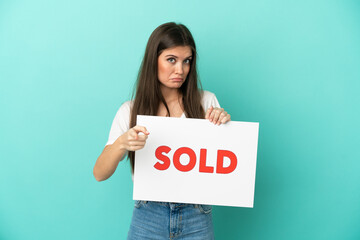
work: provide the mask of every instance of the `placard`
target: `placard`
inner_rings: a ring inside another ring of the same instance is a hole
[[[253,207],[259,123],[232,121],[217,126],[205,119],[199,119],[164,117],[137,115],[137,125],[146,127],[150,133],[143,149],[136,151],[135,158],[133,200],[141,200],[200,204],[246,207]]]

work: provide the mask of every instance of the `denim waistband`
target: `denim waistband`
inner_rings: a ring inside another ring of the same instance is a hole
[[[154,204],[157,204],[168,207],[172,209],[181,207],[190,206],[195,206],[198,204],[184,203],[168,202],[151,201],[136,200],[136,201],[140,201],[146,204],[146,203],[150,202]]]

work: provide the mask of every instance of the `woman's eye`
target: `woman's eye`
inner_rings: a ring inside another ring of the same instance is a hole
[[[175,61],[175,59],[174,58],[170,58],[166,60],[170,61],[168,62],[174,63]]]
[[[183,62],[188,64],[192,61],[190,59],[187,59]]]

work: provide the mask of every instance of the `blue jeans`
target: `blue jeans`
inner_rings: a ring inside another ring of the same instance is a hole
[[[129,232],[128,233],[128,240],[143,240],[147,239],[152,240],[214,240],[212,220],[212,207],[207,205],[176,203],[145,201],[136,200]]]

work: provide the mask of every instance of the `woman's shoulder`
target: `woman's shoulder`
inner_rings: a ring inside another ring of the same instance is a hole
[[[206,90],[202,90],[201,95],[202,93],[202,99],[205,100],[210,100],[215,97],[215,94],[211,92]]]
[[[133,100],[129,100],[124,102],[123,103],[120,107],[130,108],[133,104]]]
[[[216,107],[220,107],[219,103],[214,93],[213,93],[209,91],[203,90],[201,94],[202,94],[202,106],[203,106],[205,111],[211,106]]]
[[[121,104],[117,112],[117,115],[129,115],[131,110],[132,104],[133,106],[133,101],[129,101],[131,100],[127,101],[126,101]]]

